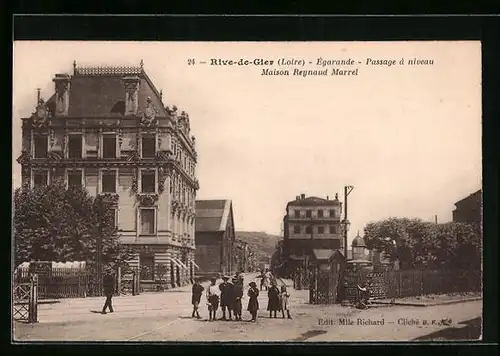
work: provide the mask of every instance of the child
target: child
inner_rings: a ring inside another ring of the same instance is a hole
[[[285,285],[283,285],[282,287],[281,285],[280,301],[280,305],[283,319],[285,316],[285,311],[286,309],[288,319],[292,319],[290,314],[289,305],[289,298],[290,296],[287,291]]]
[[[233,283],[234,287],[233,292],[233,306],[232,306],[235,318],[235,320],[237,320],[241,321],[242,306],[242,302],[241,300],[243,296],[243,282],[242,280],[237,278],[233,278]]]
[[[197,278],[196,278],[192,288],[192,300],[193,310],[192,315],[193,319],[196,316],[200,320],[200,316],[198,311],[202,293],[204,291],[204,287],[199,283],[199,279]]]
[[[267,309],[269,312],[269,317],[271,318],[274,311],[274,318],[277,318],[276,314],[279,309],[280,311],[280,304],[279,306],[280,301],[279,296],[280,296],[280,292],[275,283],[272,283],[271,287],[268,290],[268,305]]]
[[[249,300],[247,310],[251,313],[252,317],[251,321],[256,323],[258,308],[259,310],[259,305],[258,301],[259,291],[255,282],[252,282],[249,284],[250,288],[248,291]]]
[[[211,284],[210,285],[207,289],[207,301],[209,313],[209,321],[214,321],[216,317],[216,312],[219,306],[220,295],[220,291],[219,286],[216,285],[216,280],[217,280],[214,276],[211,280]]]

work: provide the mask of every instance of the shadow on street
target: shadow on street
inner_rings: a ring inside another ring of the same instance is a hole
[[[414,339],[414,341],[434,341],[451,340],[449,341],[458,340],[478,340],[481,335],[481,327],[482,321],[480,317],[473,319],[458,323],[462,325],[466,325],[465,327],[457,328],[449,328],[428,334]]]

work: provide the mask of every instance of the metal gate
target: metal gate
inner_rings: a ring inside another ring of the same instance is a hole
[[[127,267],[121,267],[118,269],[117,288],[117,295],[136,295],[140,294],[140,281],[139,272],[138,268],[134,268],[126,266]]]
[[[312,271],[309,291],[310,303],[313,304],[334,304],[338,302],[338,288],[340,277],[338,269],[337,271],[336,265],[331,265],[329,269],[325,269],[317,268]]]
[[[30,282],[21,283],[14,278],[12,305],[13,309],[13,320],[31,323],[36,323],[37,321],[38,288],[38,276],[33,274],[30,278]]]

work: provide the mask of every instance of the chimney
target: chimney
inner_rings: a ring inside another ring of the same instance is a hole
[[[301,195],[301,199],[305,199],[305,195],[303,192]]]
[[[56,100],[55,113],[56,116],[68,116],[69,103],[70,81],[70,76],[67,74],[56,74],[52,81],[55,83]]]
[[[140,80],[139,76],[129,76],[124,78],[123,79],[125,90],[125,115],[136,115],[138,110],[138,96]]]
[[[299,199],[300,201],[300,196],[298,194],[296,197],[297,202]]]
[[[329,196],[327,196],[326,199],[329,200]]]

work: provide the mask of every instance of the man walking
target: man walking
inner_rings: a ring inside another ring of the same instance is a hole
[[[111,271],[111,270],[108,269],[103,279],[103,290],[106,297],[106,300],[102,310],[102,314],[106,314],[106,310],[109,308],[110,313],[114,312],[112,304],[112,299],[115,287],[115,282],[114,277]]]

